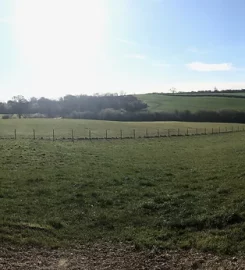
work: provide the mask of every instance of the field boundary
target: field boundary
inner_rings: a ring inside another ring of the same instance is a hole
[[[144,139],[156,138],[177,137],[190,136],[213,135],[228,133],[243,132],[245,131],[245,125],[241,126],[237,126],[210,128],[194,128],[162,129],[151,129],[139,130],[135,129],[127,130],[113,130],[107,129],[103,131],[104,136],[98,135],[98,131],[87,128],[87,134],[81,136],[77,135],[74,129],[68,130],[66,134],[61,134],[54,129],[50,133],[49,135],[45,134],[37,133],[35,129],[32,130],[32,132],[23,134],[16,129],[14,129],[12,135],[9,134],[4,136],[0,134],[0,140],[8,140],[27,139],[38,140],[61,141],[72,141],[97,140],[114,140],[135,139],[139,139],[146,138]]]

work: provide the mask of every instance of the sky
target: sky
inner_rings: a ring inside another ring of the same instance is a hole
[[[243,60],[245,49],[245,37],[244,32],[245,18],[244,14],[245,6],[245,0],[68,0],[0,0],[0,100],[6,100],[20,94],[28,98],[33,96],[38,97],[58,98],[67,94],[119,93],[123,92],[128,94],[158,92],[168,92],[172,87],[179,91],[188,91],[208,89],[236,89],[245,88],[245,64]]]

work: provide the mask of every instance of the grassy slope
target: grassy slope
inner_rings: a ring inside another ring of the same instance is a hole
[[[180,96],[170,96],[154,94],[146,94],[144,95],[137,95],[137,97],[143,101],[148,104],[150,111],[157,112],[163,111],[172,112],[176,110],[182,111],[187,110],[194,112],[200,110],[220,110],[224,109],[237,110],[245,111],[245,99],[234,98],[220,97],[194,97],[186,96],[188,97]]]
[[[238,124],[218,123],[201,123],[179,122],[120,122],[106,121],[84,120],[54,119],[16,119],[4,120],[0,119],[0,137],[13,137],[15,128],[17,131],[17,137],[33,138],[33,129],[35,129],[37,138],[43,137],[48,138],[52,138],[52,130],[55,129],[55,136],[58,138],[71,138],[71,131],[73,128],[75,137],[88,137],[89,133],[88,129],[91,129],[91,137],[104,137],[106,129],[108,129],[108,137],[120,137],[120,129],[123,129],[123,136],[133,136],[133,129],[136,129],[136,136],[144,136],[146,133],[146,129],[148,129],[148,135],[157,135],[157,129],[159,129],[160,134],[165,135],[168,133],[167,129],[171,129],[171,133],[177,133],[177,129],[179,128],[181,134],[185,134],[188,127],[190,129],[188,133],[195,133],[197,127],[199,133],[204,132],[204,128],[207,128],[207,133],[211,133],[212,127],[217,132],[219,127],[224,131],[226,126],[230,131],[233,125],[234,129],[237,129]],[[241,128],[245,125],[239,125]]]
[[[74,144],[67,142],[49,142],[25,140],[21,141],[0,140],[0,204],[0,241],[8,241],[16,243],[28,243],[55,246],[70,245],[77,241],[82,242],[116,240],[114,241],[132,242],[139,246],[144,245],[149,247],[153,245],[166,248],[193,248],[229,253],[245,252],[245,206],[244,201],[245,193],[244,172],[245,138],[244,133],[236,133],[211,136],[189,137],[102,142],[78,142]]]

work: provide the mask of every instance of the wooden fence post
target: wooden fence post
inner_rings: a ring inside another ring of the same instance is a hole
[[[198,133],[198,129],[196,127],[196,136]]]
[[[148,129],[146,129],[146,139],[148,136]]]
[[[108,130],[106,128],[106,139],[108,139]]]
[[[91,141],[91,129],[89,129],[89,138]]]
[[[157,131],[157,136],[160,137],[160,133],[158,128]]]
[[[186,135],[188,136],[189,135],[189,131],[187,127],[187,131]]]
[[[180,136],[180,129],[178,127],[178,136]]]
[[[15,128],[14,133],[14,137],[16,141],[17,138],[17,132]]]
[[[170,137],[170,129],[168,129],[168,137]]]
[[[124,131],[120,130],[120,138],[123,139],[123,132]]]
[[[53,142],[55,139],[55,130],[53,128]]]
[[[74,132],[72,128],[72,141],[74,144]]]
[[[214,132],[213,127],[212,129],[212,135]]]
[[[35,138],[35,129],[33,129],[33,138],[35,141],[36,136]]]
[[[226,126],[225,131],[227,134],[227,128]]]
[[[136,138],[136,132],[134,128],[133,132],[133,136],[135,140]]]

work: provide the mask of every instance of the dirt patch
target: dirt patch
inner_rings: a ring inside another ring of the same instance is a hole
[[[36,248],[26,248],[4,247],[0,247],[0,269],[9,270],[17,269],[20,270],[33,270],[38,269],[49,270],[56,269],[61,270],[68,269],[77,270],[81,269],[86,270],[106,270],[111,269],[115,270],[128,269],[156,270],[195,269],[217,269],[221,270],[228,269],[245,269],[245,259],[236,257],[221,257],[211,254],[201,253],[193,251],[166,251],[157,253],[155,252],[143,252],[135,251],[134,247],[122,245],[113,246],[108,244],[109,245],[96,245],[88,247],[83,246],[75,249],[65,250],[51,250]]]

